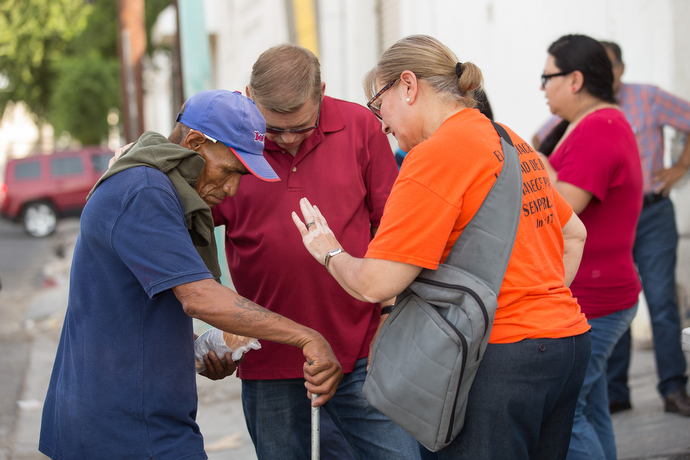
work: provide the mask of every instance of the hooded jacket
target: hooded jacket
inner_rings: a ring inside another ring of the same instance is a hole
[[[194,151],[173,143],[160,134],[148,130],[128,149],[122,154],[104,174],[94,186],[87,197],[87,201],[100,184],[110,177],[126,169],[139,166],[151,167],[160,171],[167,175],[179,195],[184,212],[188,230],[193,243],[202,259],[214,278],[218,281],[221,276],[221,269],[218,261],[213,219],[211,210],[194,189],[205,164],[204,160],[200,154]]]

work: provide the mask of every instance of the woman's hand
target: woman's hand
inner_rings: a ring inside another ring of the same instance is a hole
[[[355,258],[344,252],[329,262],[329,272],[343,288],[356,299],[372,303],[379,303],[395,297],[421,273],[422,267],[400,262],[382,259],[366,258]],[[304,197],[300,201],[300,206],[304,219],[304,223],[294,211],[292,215],[293,221],[302,235],[303,243],[312,256],[321,264],[325,266],[325,258],[328,253],[341,247],[320,211]]]
[[[300,199],[300,207],[304,220],[304,222],[299,218],[296,212],[292,212],[292,219],[302,236],[303,242],[306,248],[309,252],[319,263],[324,264],[327,253],[342,247],[327,224],[326,220],[316,206],[311,205],[307,198]]]

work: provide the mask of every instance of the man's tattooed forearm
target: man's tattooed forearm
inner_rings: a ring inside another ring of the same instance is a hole
[[[236,321],[248,324],[259,321],[265,320],[272,317],[280,321],[284,318],[280,315],[270,311],[247,299],[243,298],[239,298],[235,300],[235,306],[242,310],[239,312],[235,313],[234,318]]]

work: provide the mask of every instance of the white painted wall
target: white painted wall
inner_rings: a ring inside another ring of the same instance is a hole
[[[377,34],[378,23],[376,9],[376,2],[372,0],[319,0],[318,5],[319,36],[321,49],[320,56],[322,79],[326,84],[326,93],[331,96],[363,104],[366,102],[362,86],[363,77],[376,63],[380,55],[380,47]]]
[[[230,90],[237,90],[243,93],[249,81],[252,66],[260,54],[268,48],[288,41],[289,33],[284,0],[205,0],[207,23],[214,24],[215,38],[215,66],[214,71],[215,87]],[[213,8],[209,7],[210,2],[214,4]]]
[[[233,1],[205,0],[207,27],[210,33],[215,34],[214,79],[217,88],[243,91],[249,80],[252,65],[263,51],[272,46],[290,41],[284,0],[239,0]],[[379,56],[379,46],[374,33],[377,25],[375,0],[319,0],[317,8],[322,72],[322,79],[326,82],[328,95],[362,103],[364,98],[361,83],[363,75],[374,65]]]
[[[152,59],[147,59],[143,75],[144,85],[144,124],[145,130],[151,130],[167,136],[173,130],[175,116],[180,107],[172,107],[172,59],[170,53],[158,50],[153,53]]]
[[[504,122],[528,140],[550,113],[539,87],[539,76],[542,72],[548,46],[563,34],[580,33],[599,39],[617,41],[623,49],[627,81],[653,83],[678,94],[680,85],[688,88],[690,75],[679,76],[674,73],[676,60],[681,54],[687,57],[690,46],[688,40],[675,40],[676,25],[683,26],[675,11],[687,14],[688,1],[679,0],[585,0],[575,3],[558,0],[475,0],[471,1],[439,0],[420,2],[413,0],[398,0],[401,13],[400,36],[419,33],[435,36],[451,48],[462,61],[472,61],[483,70],[486,90],[497,120]]]

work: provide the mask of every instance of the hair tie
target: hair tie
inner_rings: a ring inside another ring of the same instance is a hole
[[[461,77],[462,73],[462,64],[461,62],[457,62],[455,68],[455,72],[459,79]]]

